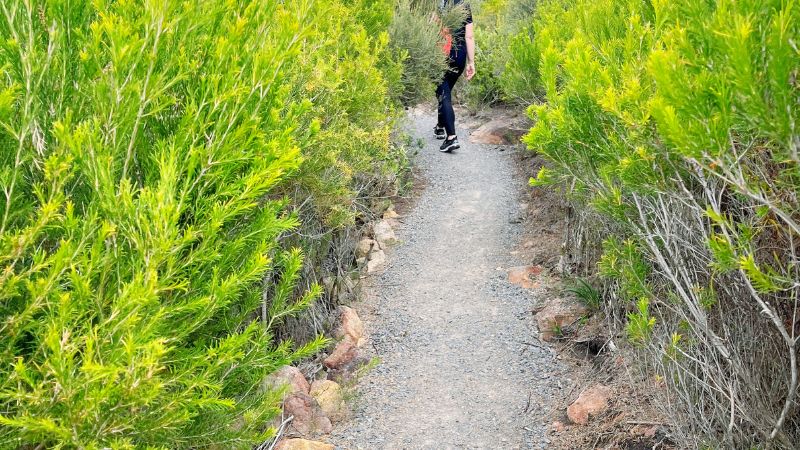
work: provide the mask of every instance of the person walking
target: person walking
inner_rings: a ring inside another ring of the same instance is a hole
[[[475,50],[473,18],[469,4],[462,0],[441,0],[440,10],[450,6],[463,5],[466,10],[466,16],[461,26],[453,30],[444,30],[446,40],[445,45],[445,52],[449,42],[449,67],[436,91],[438,102],[438,122],[434,129],[435,138],[445,140],[440,147],[440,152],[450,152],[460,148],[455,128],[455,115],[452,103],[452,90],[459,78],[464,72],[467,80],[473,79],[475,72]]]

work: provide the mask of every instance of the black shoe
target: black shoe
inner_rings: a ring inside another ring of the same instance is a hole
[[[445,139],[445,140],[441,146],[440,149],[441,152],[450,152],[453,150],[459,149],[460,147],[457,137],[453,137],[452,139]]]
[[[440,140],[446,138],[446,132],[444,128],[438,125],[434,127],[434,134],[435,138]]]

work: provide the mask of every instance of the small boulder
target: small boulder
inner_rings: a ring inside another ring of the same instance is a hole
[[[588,424],[590,417],[594,417],[600,415],[608,409],[608,401],[612,394],[611,388],[603,385],[595,385],[583,391],[575,402],[570,405],[567,410],[567,414],[570,420],[575,424],[584,425]]]
[[[338,338],[343,338],[348,337],[359,346],[364,342],[362,342],[364,335],[364,327],[362,322],[355,310],[346,306],[340,306],[340,323],[335,332],[334,336]]]
[[[582,317],[586,316],[589,312],[585,306],[575,301],[570,301],[563,299],[556,299],[548,304],[536,314],[536,318],[540,335],[540,339],[544,341],[552,341],[558,331],[575,323]]]
[[[345,290],[351,293],[355,291],[357,287],[357,284],[355,280],[350,276],[345,276],[342,280],[343,288],[344,286]]]
[[[474,143],[492,145],[515,145],[521,143],[521,137],[527,133],[527,129],[519,124],[508,124],[512,121],[507,117],[499,117],[485,123],[470,134],[470,141]]]
[[[286,439],[279,442],[275,448],[275,450],[334,450],[335,448],[333,445],[321,442],[295,438],[293,439]]]
[[[516,284],[526,289],[532,289],[540,285],[532,279],[543,272],[543,268],[540,266],[522,266],[520,267],[515,267],[508,270],[508,275],[510,283]]]
[[[327,380],[315,380],[311,386],[310,395],[316,399],[321,409],[330,420],[334,422],[340,421],[346,418],[347,414],[346,406],[342,390],[339,384],[333,381]]]
[[[356,258],[365,258],[369,255],[373,248],[377,243],[373,240],[368,238],[364,238],[356,244],[355,252]]]
[[[361,369],[372,363],[372,359],[362,356],[357,356],[353,360],[334,369],[329,369],[327,372],[327,379],[339,383],[340,385],[345,384],[352,384],[356,379]]]
[[[367,264],[367,273],[373,273],[381,269],[385,265],[386,261],[386,256],[384,250],[373,250],[369,256],[369,260]]]
[[[390,219],[397,219],[401,216],[392,208],[394,207],[390,207],[389,209],[385,211],[383,215],[383,219],[389,220]]]
[[[383,220],[378,222],[374,225],[373,230],[374,237],[382,249],[388,248],[390,246],[399,242],[390,224],[385,220]]]
[[[308,394],[310,390],[310,385],[300,370],[295,367],[286,365],[282,367],[267,377],[265,381],[265,387],[269,389],[279,389],[284,386],[288,386],[288,393],[303,393]]]
[[[332,433],[332,425],[330,420],[324,413],[315,399],[309,395],[304,393],[294,393],[286,397],[283,404],[284,415],[294,417],[289,426],[289,432],[295,436],[302,436],[306,437]]]
[[[347,336],[337,344],[332,352],[322,363],[329,369],[338,369],[355,359],[358,353],[357,342],[353,341],[351,338]]]

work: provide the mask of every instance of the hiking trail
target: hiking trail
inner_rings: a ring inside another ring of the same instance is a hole
[[[390,252],[385,271],[368,279],[363,302],[358,305],[371,343],[366,346],[381,362],[361,378],[356,387],[352,418],[336,427],[330,441],[342,449],[441,449],[450,448],[533,449],[548,448],[547,429],[551,403],[569,387],[565,366],[555,358],[555,352],[538,341],[534,315],[535,293],[509,283],[507,269],[528,264],[517,252],[524,234],[522,193],[527,181],[515,171],[514,147],[470,143],[468,129],[459,128],[461,148],[450,154],[441,154],[431,132],[436,117],[416,109],[409,114],[409,134],[424,143],[414,161],[425,187],[404,214],[396,231],[401,242]]]

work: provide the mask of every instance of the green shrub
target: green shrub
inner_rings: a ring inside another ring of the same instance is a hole
[[[567,291],[572,293],[586,306],[592,310],[599,310],[602,305],[602,294],[586,280],[582,278],[577,278],[571,285],[567,287]]]
[[[477,75],[469,82],[461,86],[462,97],[470,108],[477,109],[483,106],[504,102],[525,104],[538,101],[542,93],[539,87],[539,49],[532,25],[538,6],[539,0],[485,0],[481,2],[473,2],[475,6],[476,66]]]
[[[436,87],[442,80],[444,75],[449,68],[447,57],[442,51],[443,39],[440,29],[457,27],[466,18],[466,11],[462,5],[451,6],[440,12],[438,0],[400,0],[396,3],[394,17],[390,26],[390,45],[395,59],[402,62],[402,74],[399,87],[393,94],[394,98],[405,105],[413,105],[422,101],[433,98]]]
[[[398,158],[387,137],[395,114],[386,94],[399,69],[387,51],[389,1],[284,2],[279,0],[122,2],[43,0],[7,0],[0,5],[0,334],[0,447],[81,448],[249,448],[270,436],[268,421],[277,411],[280,393],[261,389],[261,380],[274,369],[315,352],[325,342],[320,338],[299,346],[273,339],[276,325],[307,307],[321,291],[315,284],[304,294],[296,286],[302,265],[302,250],[287,248],[282,236],[299,226],[296,213],[309,202],[331,228],[353,220],[353,185],[360,172],[395,171]]]
[[[797,301],[799,296],[797,251],[800,178],[798,124],[800,7],[792,1],[549,0],[539,3],[533,25],[534,42],[511,48],[512,58],[539,62],[539,89],[545,92],[548,103],[529,110],[536,122],[526,142],[552,162],[537,180],[569,187],[570,198],[605,214],[606,226],[617,236],[607,240],[600,268],[614,286],[618,300],[610,306],[629,318],[628,332],[650,364],[671,386],[668,413],[674,415],[687,446],[717,445],[734,448],[770,445],[793,447],[800,439],[800,416],[798,412]]]

